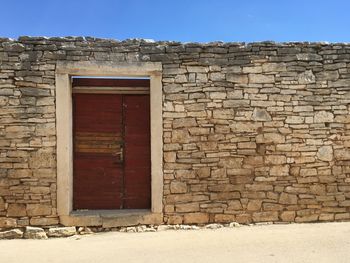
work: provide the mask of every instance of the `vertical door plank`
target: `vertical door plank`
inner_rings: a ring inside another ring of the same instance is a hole
[[[129,209],[150,209],[151,205],[151,170],[150,147],[150,100],[149,95],[124,95],[123,103],[124,111],[125,134],[124,141],[125,139],[124,182],[124,208]]]

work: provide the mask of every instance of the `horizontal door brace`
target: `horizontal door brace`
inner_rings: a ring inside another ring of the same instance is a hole
[[[150,94],[150,91],[149,87],[112,87],[92,86],[74,86],[72,90],[73,93],[80,93],[101,94]]]

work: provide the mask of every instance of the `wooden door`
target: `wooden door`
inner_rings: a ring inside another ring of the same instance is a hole
[[[151,198],[150,155],[150,129],[149,106],[149,95],[94,94],[88,94],[74,93],[73,98],[74,151],[73,172],[73,209],[150,209]]]

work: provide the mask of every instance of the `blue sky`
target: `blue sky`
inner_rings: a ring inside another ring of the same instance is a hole
[[[158,40],[170,40],[187,42],[234,41],[241,41],[246,42],[270,40],[281,42],[286,41],[311,41],[350,42],[350,0],[344,0],[210,0],[93,0],[0,0],[1,12],[0,36],[15,38],[22,35],[39,36],[91,36],[123,40],[127,38],[148,38]]]

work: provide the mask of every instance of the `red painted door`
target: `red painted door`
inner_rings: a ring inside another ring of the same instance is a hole
[[[151,200],[150,155],[150,131],[149,108],[149,95],[90,94],[74,93],[73,98],[74,117],[73,117],[74,141],[73,209],[149,209]]]

